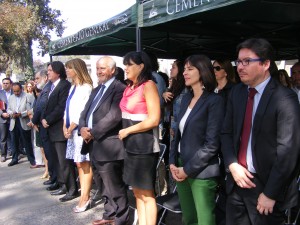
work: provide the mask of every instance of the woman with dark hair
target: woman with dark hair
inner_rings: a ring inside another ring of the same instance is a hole
[[[218,59],[214,61],[213,65],[214,71],[218,85],[216,89],[215,88],[215,93],[217,93],[223,97],[224,97],[225,102],[227,98],[232,87],[234,86],[235,82],[235,72],[230,60],[222,59]]]
[[[215,216],[214,212],[215,206],[215,197],[217,185],[217,178],[220,174],[219,166],[218,153],[220,145],[220,138],[219,138],[224,112],[223,98],[214,93],[217,83],[212,64],[209,58],[203,55],[192,55],[185,60],[184,73],[185,85],[192,88],[183,98],[178,117],[179,124],[175,138],[175,142],[170,151],[170,169],[173,177],[177,182],[177,189],[182,210],[184,224],[204,224],[215,225]]]
[[[125,66],[125,70],[129,84],[125,90],[120,105],[123,121],[123,129],[119,131],[119,138],[124,141],[125,150],[126,150],[124,162],[124,182],[132,187],[136,200],[139,222],[140,225],[146,224],[151,225],[156,224],[157,210],[154,191],[155,180],[159,149],[158,134],[158,126],[160,119],[160,102],[156,84],[152,81],[151,64],[148,55],[143,52],[129,52],[124,57],[123,62]]]
[[[163,93],[163,97],[165,101],[167,104],[167,108],[169,116],[170,117],[166,119],[170,122],[170,138],[171,144],[174,137],[176,129],[177,131],[178,125],[178,120],[177,120],[181,102],[182,98],[187,91],[185,87],[185,83],[183,75],[183,62],[179,60],[175,60],[172,65],[170,72],[171,85],[166,92]]]
[[[281,70],[278,70],[279,80],[280,83],[285,86],[289,88],[292,88],[293,87],[292,84],[290,77],[288,75],[287,71],[283,69],[279,69]]]

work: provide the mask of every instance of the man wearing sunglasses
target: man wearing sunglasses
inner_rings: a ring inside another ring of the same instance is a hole
[[[263,39],[249,39],[237,46],[238,57],[236,64],[241,83],[232,88],[227,104],[227,110],[223,126],[221,138],[222,142],[222,150],[227,171],[227,190],[228,196],[226,210],[226,225],[261,225],[270,224],[275,225],[284,224],[285,210],[297,205],[297,187],[298,161],[300,149],[300,140],[298,136],[298,130],[300,126],[300,110],[297,97],[293,91],[282,86],[272,76],[277,69],[274,59],[274,51],[269,42]]]

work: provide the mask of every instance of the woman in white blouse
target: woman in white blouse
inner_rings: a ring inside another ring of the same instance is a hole
[[[66,71],[68,79],[72,80],[72,84],[67,101],[65,110],[63,131],[65,136],[68,140],[67,144],[66,159],[73,159],[77,166],[79,175],[81,194],[79,202],[77,206],[73,208],[73,211],[77,213],[85,211],[90,205],[91,201],[90,197],[90,193],[92,182],[92,170],[91,168],[89,154],[85,155],[81,155],[81,151],[83,140],[81,136],[78,136],[78,132],[77,128],[81,112],[82,112],[92,90],[92,80],[88,72],[85,62],[79,58],[75,58],[65,63]]]

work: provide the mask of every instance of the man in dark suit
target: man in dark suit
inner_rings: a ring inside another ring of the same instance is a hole
[[[228,173],[227,180],[227,188],[228,196],[226,210],[226,225],[234,225],[277,225],[284,223],[284,211],[296,205],[297,201],[297,193],[296,176],[298,172],[300,141],[298,136],[300,124],[300,111],[297,97],[293,91],[280,85],[272,76],[277,70],[274,60],[274,52],[270,43],[263,39],[249,39],[238,45],[237,49],[238,53],[237,70],[242,82],[233,88],[228,100],[226,114],[221,135],[223,156]]]
[[[94,221],[93,225],[113,223],[117,225],[127,224],[129,219],[128,214],[129,210],[128,206],[128,202],[125,185],[122,179],[122,173],[124,154],[123,144],[118,138],[118,133],[122,126],[121,121],[121,112],[119,105],[125,86],[119,81],[115,79],[116,65],[115,61],[110,57],[101,57],[97,62],[97,74],[100,86],[93,90],[84,110],[81,114],[79,125],[79,131],[85,142],[92,146],[92,151],[90,152],[92,163],[95,168],[93,172],[99,174],[103,182],[103,194],[106,198],[104,206],[105,211],[101,220]]]
[[[34,129],[38,131],[40,135],[41,143],[42,146],[44,150],[46,158],[48,162],[48,169],[50,177],[50,181],[45,181],[44,184],[52,184],[56,182],[57,177],[57,173],[54,167],[54,163],[53,154],[50,147],[50,143],[49,138],[47,133],[47,129],[43,127],[41,122],[42,118],[48,99],[49,92],[51,88],[52,82],[48,81],[47,70],[42,70],[38,72],[37,72],[35,76],[35,80],[36,86],[38,89],[42,90],[36,101],[35,105],[33,109],[33,116],[31,120],[33,125]]]
[[[10,120],[9,115],[7,112],[8,102],[9,97],[13,94],[11,88],[11,86],[12,82],[10,78],[4,78],[2,81],[2,86],[3,90],[0,90],[0,99],[1,103],[0,112],[0,140],[1,158],[1,162],[5,162],[6,160],[7,154],[8,149],[11,150],[11,144],[9,130],[9,124]]]
[[[58,188],[58,185],[61,186],[57,192],[53,192],[52,194],[57,195],[66,194],[65,196],[59,199],[62,202],[68,201],[73,199],[78,196],[78,191],[76,181],[75,170],[75,166],[73,161],[66,158],[66,153],[67,141],[63,133],[63,119],[66,102],[71,84],[66,79],[66,73],[65,68],[62,62],[58,61],[53,61],[48,66],[48,80],[52,82],[52,83],[44,113],[42,116],[42,123],[43,127],[47,129],[50,141],[51,149],[53,152],[54,162],[54,166],[57,172],[57,178],[58,184],[57,183],[52,184],[47,190],[54,190]]]

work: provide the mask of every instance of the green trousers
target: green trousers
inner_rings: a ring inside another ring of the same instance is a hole
[[[177,182],[177,189],[181,206],[183,217],[183,221],[185,225],[215,225],[215,212],[214,214],[215,206],[215,199],[217,186],[217,182],[215,178],[207,179],[196,179],[188,178],[182,182]]]

